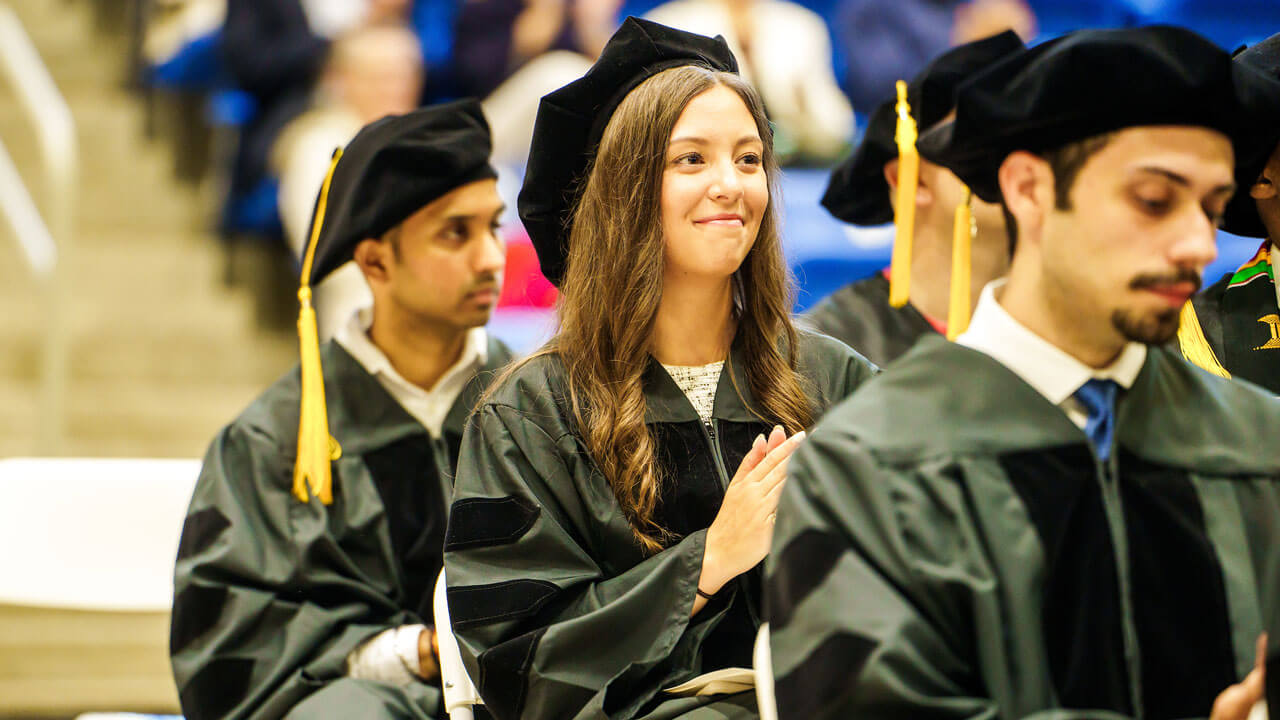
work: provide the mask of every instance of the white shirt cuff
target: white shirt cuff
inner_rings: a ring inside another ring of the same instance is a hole
[[[347,657],[347,675],[354,678],[375,681],[403,687],[418,681],[420,664],[418,645],[420,635],[425,628],[421,623],[392,628],[379,633],[355,648]]]

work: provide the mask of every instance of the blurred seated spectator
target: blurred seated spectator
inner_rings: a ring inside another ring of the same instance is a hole
[[[617,26],[618,0],[466,0],[460,7],[454,36],[454,50],[457,90],[461,95],[484,98],[527,63],[550,51],[563,50],[580,54],[593,61]]]
[[[225,20],[227,0],[155,0],[150,8],[142,42],[142,56],[149,65],[153,66],[161,64],[174,57],[192,42],[215,33],[221,28]]]
[[[356,26],[407,19],[410,0],[227,0],[226,20],[223,30],[223,56],[234,83],[253,97],[257,106],[255,114],[242,131],[231,179],[230,194],[233,199],[252,193],[267,175],[268,156],[278,134],[288,123],[308,108],[312,92],[324,66],[332,39]]]
[[[839,0],[834,15],[834,32],[847,60],[843,86],[856,107],[873,108],[895,93],[895,81],[912,77],[919,73],[929,61],[953,45],[997,34],[1004,29],[1013,29],[1026,42],[1036,34],[1036,22],[1033,13],[1024,0]]]
[[[758,89],[776,127],[775,150],[782,161],[815,161],[826,166],[847,151],[854,131],[853,110],[838,86],[832,66],[830,41],[825,21],[814,12],[790,0],[672,0],[647,13],[646,18],[680,29],[710,36],[723,35],[738,60],[741,74]]]
[[[1038,31],[1035,15],[1024,0],[973,0],[956,8],[952,33],[952,45],[959,45],[994,36],[1006,30],[1012,30],[1022,38],[1024,42],[1034,37]]]
[[[423,65],[418,39],[405,25],[374,25],[351,30],[334,41],[331,56],[315,94],[314,106],[287,125],[272,150],[272,166],[280,179],[279,209],[287,241],[295,258],[301,259],[315,202],[330,163],[333,149],[345,146],[363,126],[387,115],[408,113],[417,106],[423,82]],[[315,300],[321,340],[328,339],[357,309],[372,300],[364,277],[350,262],[316,287]]]
[[[494,165],[509,168],[522,168],[526,162],[531,141],[537,105],[541,97],[582,76],[592,66],[592,59],[577,52],[558,50],[547,53],[524,65],[482,101],[482,107],[490,127],[492,138],[492,161]]]

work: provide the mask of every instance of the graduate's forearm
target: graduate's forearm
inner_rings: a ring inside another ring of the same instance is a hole
[[[705,547],[697,589],[708,595],[714,595],[735,576],[727,571],[715,550],[709,544]],[[710,600],[698,593],[692,606],[690,616],[696,616]]]

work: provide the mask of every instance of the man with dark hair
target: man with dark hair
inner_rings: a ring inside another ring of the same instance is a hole
[[[938,332],[946,334],[954,269],[954,210],[964,203],[965,185],[945,168],[922,159],[914,196],[914,222],[911,257],[907,265],[910,283],[909,301],[898,308],[890,305],[890,274],[888,269],[842,287],[809,311],[803,319],[806,324],[851,346],[878,365],[885,366],[910,349],[921,336]],[[899,161],[895,138],[898,115],[894,99],[882,103],[873,114],[861,143],[852,155],[834,170],[822,203],[838,219],[856,225],[880,225],[894,220],[898,194]],[[952,49],[932,61],[907,87],[907,100],[917,123],[924,129],[942,120],[952,112],[956,88],[971,75],[1024,46],[1016,34],[1009,32]],[[967,317],[978,292],[988,281],[1005,273],[1008,265],[1008,242],[1000,207],[980,200],[972,201],[973,234],[970,260],[963,269],[971,275],[963,294],[963,317]]]
[[[299,367],[276,383],[213,440],[194,492],[177,555],[171,637],[172,661],[184,715],[192,720],[235,718],[443,718],[432,625],[434,584],[441,569],[446,516],[464,420],[494,375],[512,357],[507,347],[484,332],[500,286],[505,252],[495,228],[503,207],[489,160],[489,134],[477,102],[461,101],[382,119],[365,127],[333,161],[317,203],[302,270]],[[368,280],[374,303],[355,312],[331,342],[318,346],[310,287],[352,258]]]
[[[1247,380],[1280,395],[1280,294],[1272,265],[1280,231],[1280,114],[1267,119],[1274,128],[1274,150],[1257,163],[1243,168],[1241,189],[1229,205],[1223,221],[1223,229],[1233,234],[1263,239],[1256,253],[1236,271],[1225,275],[1184,307],[1178,341],[1186,359],[1215,374]],[[1234,62],[1248,65],[1280,79],[1280,33],[1237,54]]]
[[[766,593],[780,718],[1187,718],[1243,720],[1264,690],[1262,632],[1280,623],[1280,448],[1280,403],[1254,387],[1205,374],[1162,347],[1176,333],[1180,308],[1198,287],[1200,271],[1215,257],[1216,225],[1234,189],[1234,158],[1254,156],[1256,101],[1280,98],[1280,84],[1240,66],[1210,42],[1186,29],[1154,27],[1074,33],[1006,58],[961,86],[954,122],[927,133],[918,143],[923,156],[950,169],[984,199],[1003,202],[1020,229],[1008,276],[985,287],[969,329],[952,344],[930,337],[825,417],[791,462],[766,571]]]

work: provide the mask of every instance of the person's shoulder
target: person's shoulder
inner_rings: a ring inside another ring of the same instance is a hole
[[[1138,380],[1148,401],[1132,408],[1131,424],[1143,429],[1145,444],[1157,458],[1211,473],[1280,475],[1280,445],[1270,440],[1280,427],[1280,399],[1265,389],[1244,380],[1222,378],[1192,364],[1165,348],[1152,347],[1149,351],[1148,363]]]
[[[248,433],[252,436],[272,443],[290,453],[296,446],[301,400],[301,365],[295,364],[262,392],[233,420],[223,430]],[[321,365],[326,387],[326,404],[330,418],[341,411],[341,394],[333,391],[349,380],[353,368],[363,372],[357,362],[336,341],[330,340],[320,345]]]
[[[840,340],[812,328],[799,325],[796,328],[797,350],[797,360],[802,369],[840,366],[857,368],[873,375],[879,369],[864,356]]]
[[[261,393],[233,420],[229,423],[224,431],[247,432],[278,444],[283,441],[291,445],[296,444],[297,427],[300,414],[301,382],[300,366],[294,365]]]
[[[798,325],[833,336],[847,339],[861,335],[887,307],[888,292],[887,281],[877,274],[848,284],[833,292],[811,307],[797,319]]]
[[[558,414],[557,399],[565,395],[567,386],[563,361],[557,352],[542,350],[509,365],[496,378],[481,403],[481,409],[503,406],[525,413],[545,414],[554,410]]]
[[[503,341],[491,333],[486,333],[487,351],[487,358],[484,366],[484,370],[499,370],[510,364],[517,357],[517,353]]]
[[[888,284],[881,274],[877,273],[849,283],[836,290],[812,307],[804,316],[810,317],[818,316],[834,312],[843,313],[848,306],[860,306],[866,304],[886,304],[888,297]]]
[[[1222,277],[1193,297],[1192,301],[1198,311],[1211,310],[1215,311],[1220,307],[1221,301],[1232,280],[1233,273],[1225,273]]]

